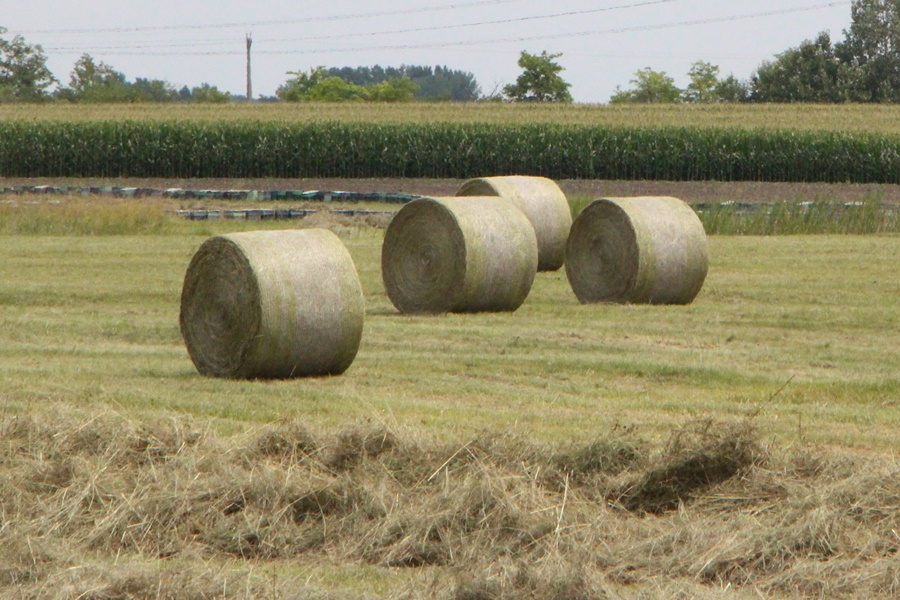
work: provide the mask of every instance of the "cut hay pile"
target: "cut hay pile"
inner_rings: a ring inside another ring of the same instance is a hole
[[[817,455],[807,448],[763,449],[755,432],[741,423],[699,422],[679,429],[666,446],[613,433],[553,447],[510,433],[489,432],[467,441],[448,442],[367,424],[320,432],[299,421],[283,422],[230,439],[217,436],[209,424],[178,417],[135,423],[117,413],[83,414],[55,406],[46,417],[13,416],[0,420],[0,491],[4,518],[0,530],[0,598],[386,598],[455,600],[465,598],[897,598],[900,590],[900,464],[896,457]]]
[[[397,213],[387,230],[382,251],[382,275],[388,296],[397,309],[405,313],[514,311],[522,304],[530,291],[537,271],[538,253],[534,230],[528,220],[513,204],[494,197],[420,198],[406,205]]]
[[[576,296],[583,303],[611,302],[616,303],[684,304],[692,302],[701,289],[708,271],[708,255],[706,235],[702,224],[694,211],[683,201],[670,197],[636,197],[632,198],[605,198],[594,201],[576,218],[571,230],[566,249],[566,274]]]
[[[325,229],[309,229],[239,233],[213,237],[204,242],[193,257],[185,276],[181,299],[180,328],[191,359],[203,375],[240,379],[261,378],[280,378],[343,373],[356,357],[362,335],[364,308],[362,290],[352,258],[338,237]]]
[[[473,179],[465,182],[457,192],[457,196],[497,196],[511,200],[526,216],[534,228],[538,242],[539,256],[538,271],[557,271],[564,263],[566,242],[572,223],[571,208],[564,193],[554,181],[541,177],[517,176],[501,176]]]

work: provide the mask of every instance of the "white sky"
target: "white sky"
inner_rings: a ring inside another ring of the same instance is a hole
[[[6,39],[21,33],[29,43],[43,46],[50,70],[66,85],[75,62],[84,52],[122,72],[131,80],[137,77],[165,80],[179,87],[209,83],[226,92],[245,93],[245,34],[252,33],[253,95],[270,95],[289,78],[286,71],[307,71],[310,67],[438,65],[474,73],[485,94],[514,81],[521,70],[516,64],[521,51],[563,53],[559,61],[576,103],[604,103],[619,85],[628,89],[635,71],[646,66],[670,74],[684,88],[691,63],[701,59],[720,66],[721,74],[746,79],[763,61],[827,30],[837,42],[850,24],[850,1],[808,0],[435,0],[321,1],[245,0],[0,0],[0,26],[7,28]]]

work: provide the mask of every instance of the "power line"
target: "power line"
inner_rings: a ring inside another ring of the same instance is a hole
[[[682,0],[649,0],[647,1],[593,9],[580,10],[557,13],[501,19],[468,23],[390,30],[383,30],[361,33],[342,33],[341,38],[381,36],[465,28],[483,26],[508,24],[531,21],[584,15],[677,2]],[[124,48],[144,49],[158,47],[200,46],[235,45],[234,39],[221,39],[216,41],[206,40],[195,42],[187,41],[176,43],[170,42],[146,42],[127,44],[119,44],[108,46],[91,46],[91,50],[112,50]],[[296,42],[296,36],[289,38],[262,39],[263,43]],[[329,39],[333,39],[334,35],[323,35],[319,36],[303,36],[304,41]],[[49,47],[44,50],[76,50],[82,47]]]
[[[250,22],[240,22],[198,25],[182,25],[139,27],[62,29],[27,30],[20,30],[15,33],[30,34],[87,34],[110,33],[123,33],[188,30],[218,29],[260,27],[273,25],[304,24],[315,22],[322,22],[417,14],[432,12],[438,12],[458,9],[518,2],[523,0],[478,0],[474,1],[439,6],[387,11],[378,11],[345,15],[336,15],[317,17],[307,17],[295,19],[285,19]]]
[[[572,37],[583,37],[601,35],[610,35],[675,28],[771,17],[849,5],[849,0],[801,7],[754,13],[650,25],[634,26],[602,30],[596,30],[496,39],[484,39],[444,42],[334,48],[313,48],[282,50],[263,50],[257,53],[271,55],[294,54],[299,52],[312,53],[339,53],[384,50],[398,50],[432,48],[538,41]],[[116,56],[225,56],[243,54],[239,51],[222,51],[218,52],[112,52]]]

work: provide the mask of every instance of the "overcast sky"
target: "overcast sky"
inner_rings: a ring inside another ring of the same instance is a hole
[[[763,61],[827,30],[837,42],[850,25],[850,2],[821,0],[450,0],[331,0],[327,1],[245,0],[4,0],[0,2],[0,26],[7,28],[5,39],[20,33],[30,43],[43,46],[50,68],[59,81],[67,85],[75,61],[85,52],[133,78],[165,79],[178,87],[207,83],[236,94],[245,93],[246,34],[252,34],[253,95],[273,95],[291,71],[308,71],[311,67],[437,65],[474,73],[485,94],[514,81],[521,70],[516,64],[521,51],[557,53],[576,103],[606,103],[618,85],[628,89],[636,70],[647,67],[670,74],[681,88],[687,84],[687,72],[694,61],[705,60],[721,67],[721,74],[746,79]]]

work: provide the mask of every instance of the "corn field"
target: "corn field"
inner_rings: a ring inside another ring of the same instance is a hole
[[[465,178],[512,173],[562,179],[618,179],[622,180],[900,183],[900,135],[863,131],[752,129],[702,127],[631,127],[595,125],[430,122],[426,123],[373,123],[349,121],[288,122],[214,121],[42,121],[15,120],[0,122],[0,177],[305,178]]]

